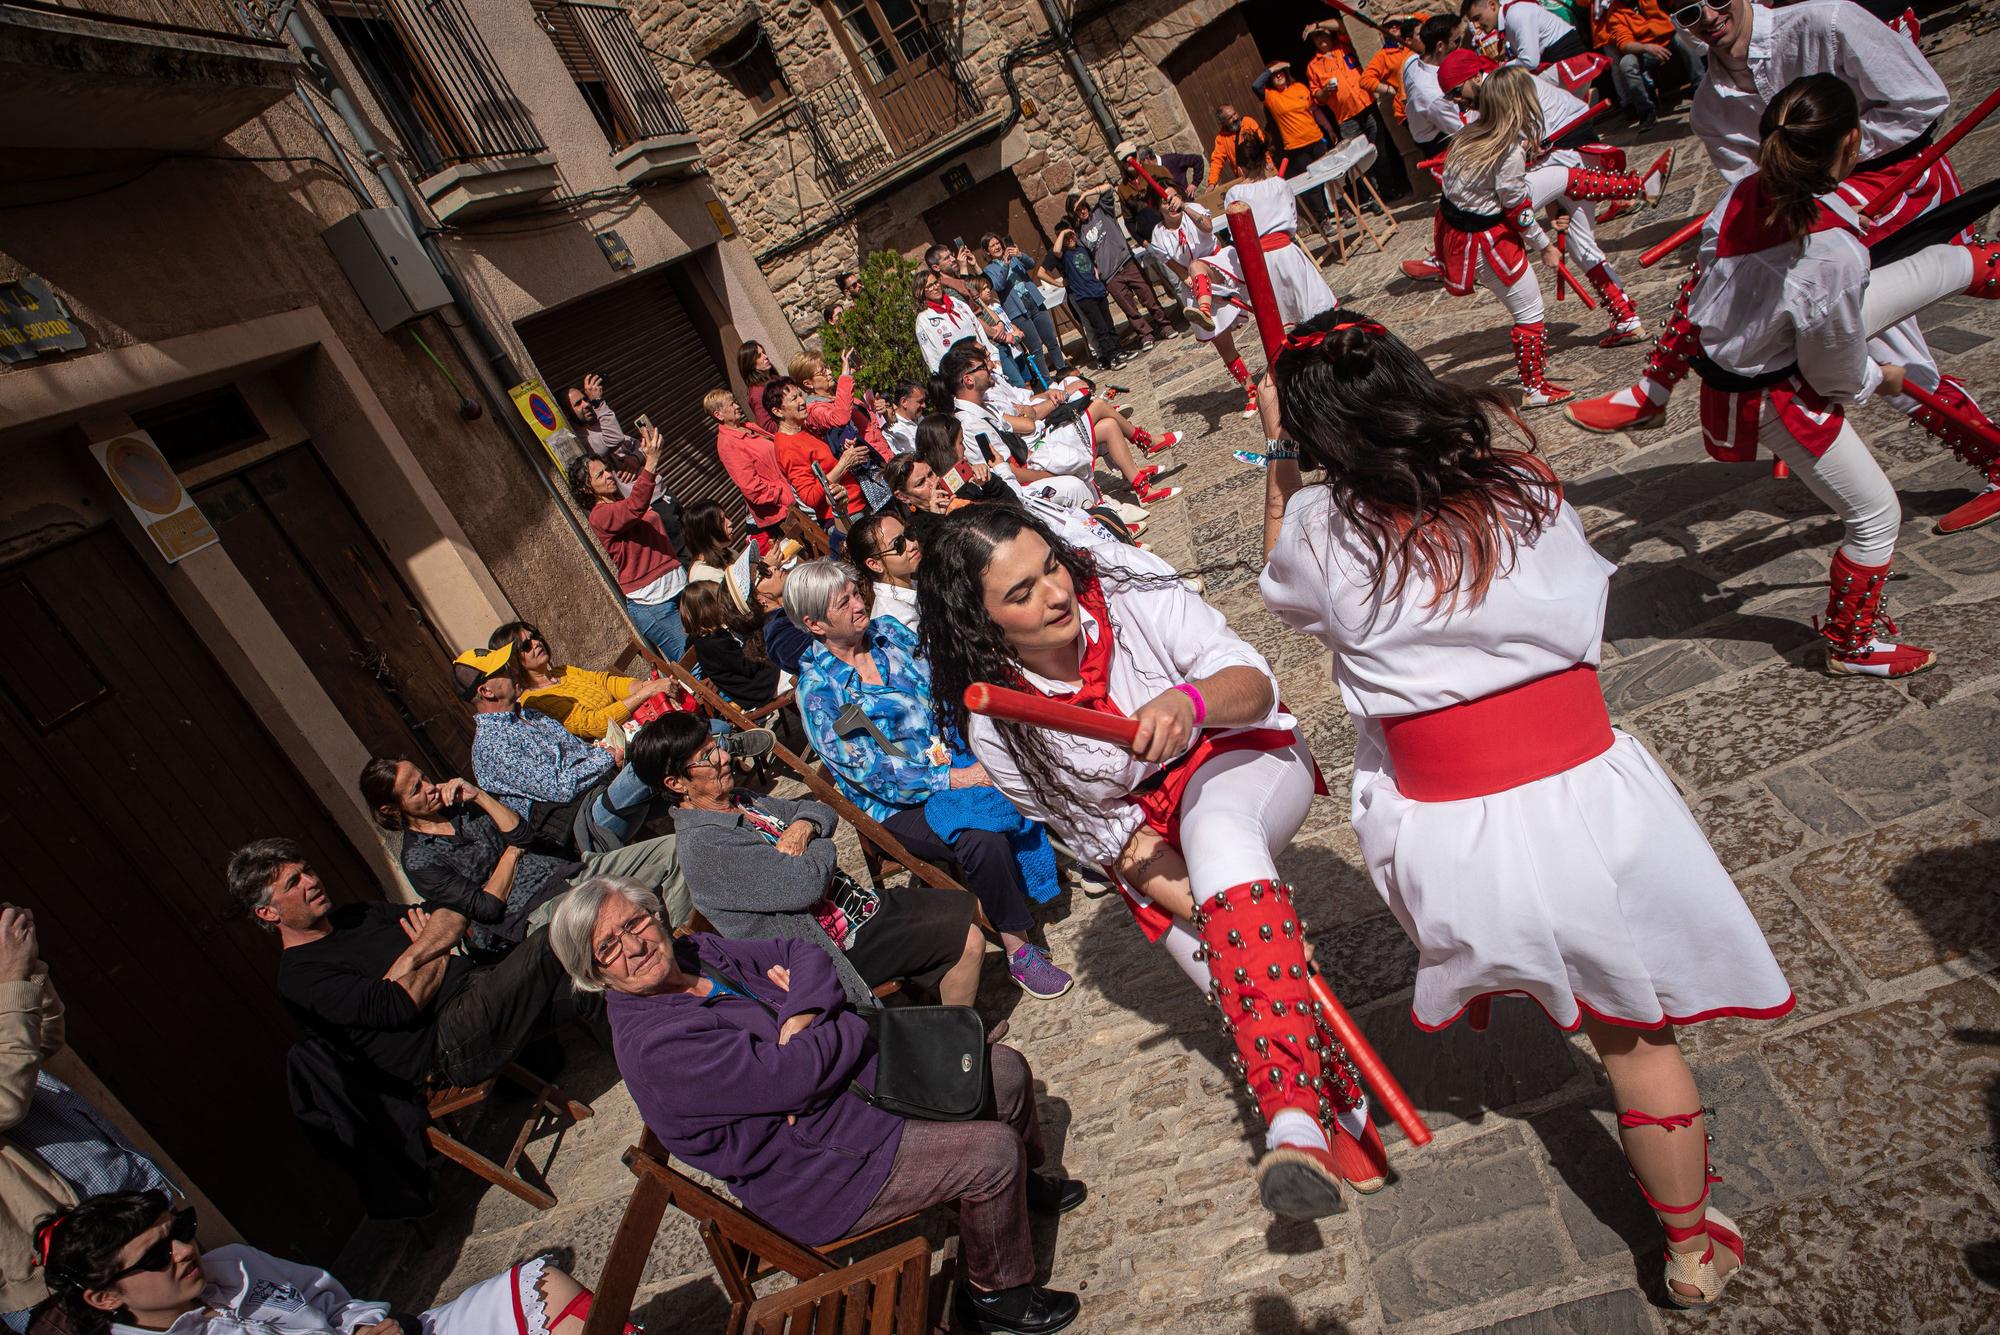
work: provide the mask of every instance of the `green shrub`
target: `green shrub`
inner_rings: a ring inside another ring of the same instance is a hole
[[[912,293],[918,266],[915,261],[886,250],[869,254],[861,271],[862,291],[855,304],[836,321],[820,328],[822,354],[836,369],[842,352],[850,347],[854,351],[853,373],[858,387],[888,392],[901,380],[925,381],[929,375],[914,334],[915,308]]]

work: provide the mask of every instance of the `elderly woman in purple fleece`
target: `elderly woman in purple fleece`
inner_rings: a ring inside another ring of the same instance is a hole
[[[660,900],[636,881],[593,876],[573,886],[550,920],[548,943],[580,991],[605,991],[617,1065],[643,1118],[670,1154],[725,1182],[744,1205],[803,1243],[817,1247],[944,1202],[958,1202],[963,1264],[956,1314],[962,1330],[1043,1334],[1068,1327],[1080,1310],[1075,1294],[1035,1286],[1029,1212],[1060,1213],[1083,1203],[1082,1183],[1034,1174],[1042,1152],[1030,1070],[1019,1052],[998,1043],[990,1048],[993,1107],[987,1119],[959,1122],[910,1121],[872,1106],[848,1086],[872,1087],[876,1047],[867,1023],[850,1011],[828,954],[805,940],[731,941],[704,933],[674,940],[662,921]]]

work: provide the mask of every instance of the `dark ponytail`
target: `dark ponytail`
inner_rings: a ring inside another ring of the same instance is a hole
[[[1821,73],[1804,76],[1787,86],[1766,108],[1760,121],[1759,175],[1763,192],[1771,206],[1770,221],[1784,227],[1795,240],[1804,239],[1818,219],[1820,208],[1816,199],[1836,187],[1847,137],[1861,125],[1857,100],[1848,85],[1836,75]]]
[[[1239,170],[1246,172],[1262,169],[1269,164],[1268,146],[1261,136],[1246,129],[1238,137],[1235,155]]]
[[[40,1264],[52,1303],[75,1335],[107,1335],[114,1321],[130,1319],[127,1310],[103,1311],[84,1300],[85,1291],[108,1289],[121,1268],[118,1257],[126,1245],[157,1224],[171,1207],[165,1192],[150,1191],[92,1195],[72,1208],[42,1217],[34,1227],[35,1260]]]

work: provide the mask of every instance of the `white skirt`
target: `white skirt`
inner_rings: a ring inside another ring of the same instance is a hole
[[[1379,723],[1359,718],[1353,820],[1374,884],[1420,952],[1412,1019],[1426,1031],[1445,1028],[1481,997],[1514,992],[1534,998],[1558,1026],[1573,1031],[1584,1015],[1642,1029],[1728,1016],[1774,1018],[1790,1011],[1795,999],[1755,920],[1670,780],[1640,742],[1621,731],[1605,753],[1562,773],[1483,797],[1429,804],[1404,797],[1387,768]]]
[[[1282,321],[1289,327],[1336,307],[1337,301],[1317,266],[1301,245],[1295,243],[1264,254]]]
[[[553,1315],[545,1311],[537,1289],[547,1258],[535,1258],[471,1285],[454,1299],[423,1312],[420,1319],[427,1335],[548,1335]]]

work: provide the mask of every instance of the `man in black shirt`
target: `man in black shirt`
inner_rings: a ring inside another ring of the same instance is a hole
[[[304,1026],[395,1079],[417,1088],[434,1074],[452,1085],[472,1085],[492,1075],[530,1042],[572,1018],[594,1019],[602,1013],[602,998],[574,990],[539,928],[499,964],[480,968],[450,953],[468,928],[465,916],[449,909],[400,908],[383,902],[334,906],[295,842],[277,837],[249,844],[232,855],[227,872],[230,901],[278,936],[282,948],[278,976],[279,994]]]

